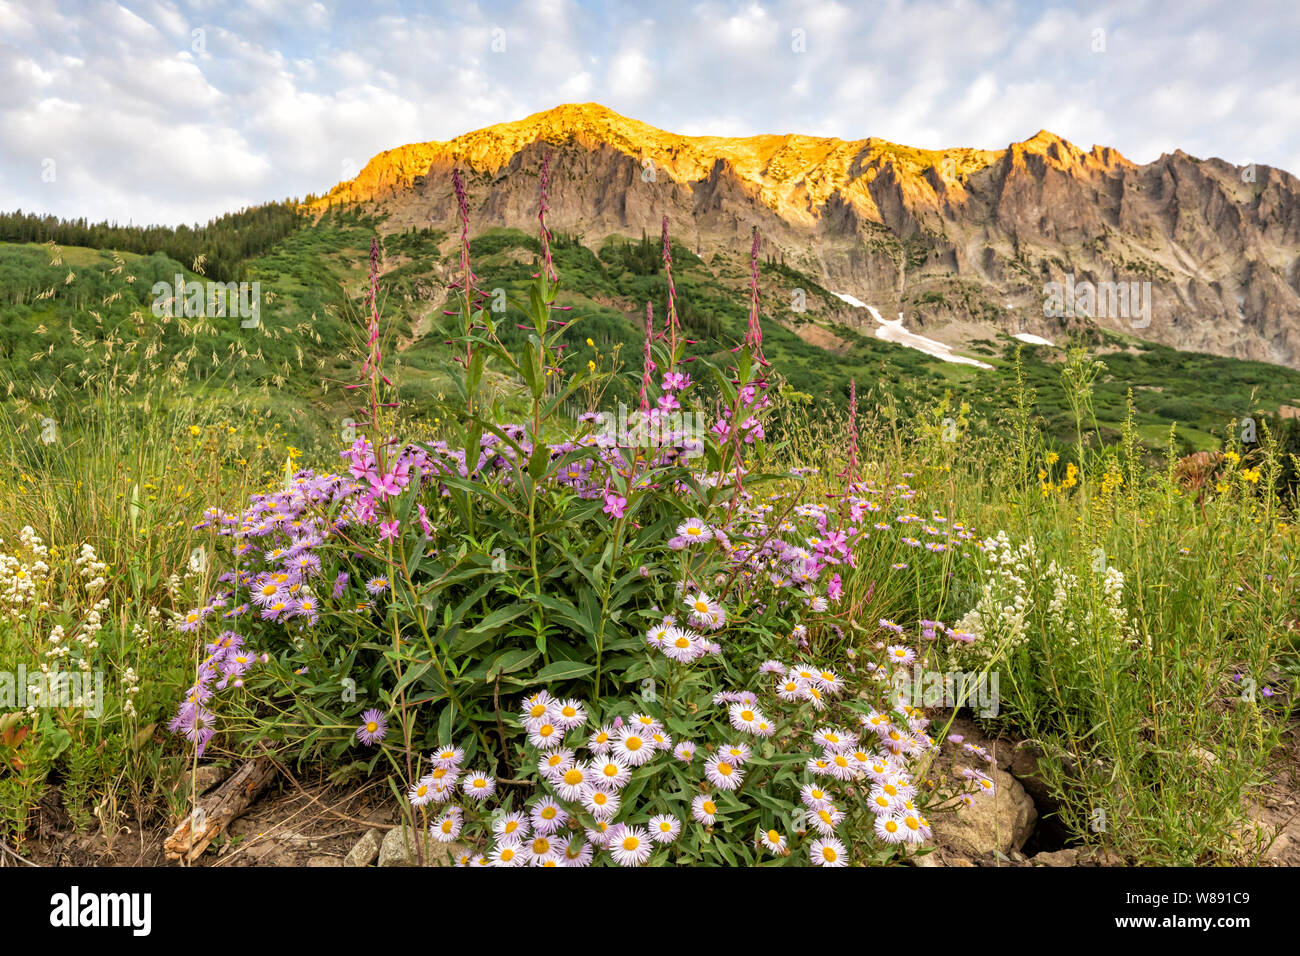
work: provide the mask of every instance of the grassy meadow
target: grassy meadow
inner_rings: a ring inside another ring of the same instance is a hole
[[[639,502],[636,482],[612,474],[591,495],[543,492],[563,457],[531,456],[515,478],[442,477],[445,495],[380,497],[380,511],[409,530],[427,505],[434,546],[356,535],[335,557],[353,583],[391,576],[389,591],[353,595],[365,609],[331,605],[302,640],[286,623],[260,621],[243,636],[270,654],[262,677],[236,684],[202,759],[240,761],[257,739],[272,739],[286,760],[391,782],[399,803],[420,780],[410,755],[455,742],[504,780],[524,773],[527,723],[501,717],[538,686],[585,702],[593,717],[646,679],[695,709],[775,655],[865,677],[888,642],[879,622],[903,629],[928,668],[997,673],[1002,706],[981,727],[1032,743],[1064,844],[1105,847],[1135,865],[1257,862],[1265,847],[1250,836],[1250,803],[1275,771],[1300,671],[1291,422],[1276,411],[1300,396],[1300,376],[1291,370],[1098,339],[1059,352],[990,341],[987,373],[945,365],[835,324],[829,293],[780,263],[759,262],[768,389],[767,436],[745,451],[745,487],[755,503],[864,501],[883,503],[882,516],[854,519],[853,565],[838,565],[832,607],[794,625],[767,598],[733,602],[726,659],[697,674],[656,657],[642,661],[639,633],[671,596],[671,578],[713,588],[704,571],[647,540],[697,513],[717,530],[736,507],[723,481]],[[170,828],[188,811],[196,741],[166,729],[222,626],[185,629],[192,609],[216,611],[238,552],[210,532],[216,514],[240,515],[258,495],[286,494],[304,474],[345,473],[373,395],[388,404],[371,430],[464,450],[520,421],[537,444],[575,433],[575,412],[638,402],[644,334],[628,314],[650,300],[662,325],[669,291],[658,245],[614,238],[594,249],[575,239],[490,230],[470,244],[482,304],[454,289],[461,249],[440,233],[387,234],[371,313],[366,258],[377,221],[332,211],[238,262],[268,292],[261,329],[243,330],[230,319],[155,318],[148,293],[154,281],[205,276],[168,256],[12,242],[0,252],[0,658],[6,670],[47,666],[104,677],[101,715],[70,705],[0,705],[0,840],[23,854],[53,800],[79,828],[113,841],[123,829]],[[747,401],[704,368],[735,362],[750,305],[726,269],[749,275],[742,257],[726,268],[672,247],[676,315],[694,347],[655,344],[658,369],[688,368],[710,418]],[[780,808],[733,797],[732,816],[672,862],[742,862],[754,828],[777,833]],[[792,332],[788,286],[805,287],[852,348],[832,360]],[[348,676],[392,721],[383,758],[356,743],[362,704],[341,703],[323,673]],[[622,801],[684,816],[692,784],[636,774]],[[800,766],[782,756],[781,735],[815,728],[817,713],[802,709],[777,731],[770,779],[795,785]],[[1225,452],[1201,488],[1189,488],[1178,459],[1199,449]],[[516,582],[477,585],[475,555],[508,554]],[[897,862],[857,851],[873,840],[851,817],[837,835],[861,862]],[[703,460],[723,475],[742,460],[728,439],[710,444]],[[362,376],[377,335],[390,385]],[[662,718],[676,739],[706,732],[666,707]],[[491,845],[486,823],[457,832],[474,852]],[[959,633],[954,640],[926,638],[927,620]],[[814,835],[783,828],[805,857]],[[503,315],[488,307],[499,287],[513,303]],[[559,285],[534,278],[553,257]],[[567,306],[564,328],[547,325],[552,307]],[[477,359],[467,372],[451,360],[468,349]],[[761,373],[743,361],[736,381]]]

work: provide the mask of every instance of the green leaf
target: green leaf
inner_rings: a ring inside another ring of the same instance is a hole
[[[576,661],[556,661],[539,670],[533,678],[539,682],[546,682],[572,679],[585,675],[594,671],[594,665],[584,663]]]

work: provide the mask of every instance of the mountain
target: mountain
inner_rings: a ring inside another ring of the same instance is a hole
[[[465,175],[475,233],[496,227],[535,230],[538,170],[546,150],[552,151],[550,224],[595,249],[610,236],[656,235],[666,214],[672,234],[722,274],[742,264],[752,225],[762,229],[768,254],[832,292],[869,305],[886,317],[902,312],[907,328],[958,348],[1001,331],[1054,341],[1091,324],[1179,349],[1300,367],[1300,179],[1265,165],[1242,169],[1216,159],[1200,160],[1178,151],[1141,166],[1104,146],[1085,151],[1047,130],[1002,150],[916,149],[873,138],[852,141],[799,135],[769,135],[739,138],[675,135],[592,104],[570,104],[443,141],[403,146],[374,156],[355,179],[335,186],[313,209],[352,204],[380,216],[388,233],[428,226],[459,234],[451,171],[459,167]],[[837,301],[825,319],[883,329],[870,312]],[[826,333],[805,328],[802,337],[826,340]]]

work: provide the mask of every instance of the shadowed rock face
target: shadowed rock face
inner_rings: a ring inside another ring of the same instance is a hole
[[[1175,347],[1300,367],[1300,179],[1271,167],[1242,168],[1177,152],[1138,166],[1106,146],[1084,151],[1047,131],[1002,150],[919,150],[874,139],[851,141],[792,135],[739,138],[677,136],[590,104],[568,105],[440,143],[413,144],[385,152],[316,204],[375,202],[393,229],[430,225],[458,232],[450,172],[459,166],[466,175],[475,231],[495,226],[535,229],[538,170],[547,148],[552,149],[551,225],[597,246],[609,234],[656,235],[665,214],[674,235],[703,255],[743,253],[753,224],[790,264],[832,289],[849,293],[942,339],[944,327],[978,323],[1057,339],[1082,319]],[[1103,295],[1101,308],[1070,300],[1092,315],[1045,316],[1045,285],[1068,280],[1076,284],[1149,283],[1149,325],[1136,324]]]

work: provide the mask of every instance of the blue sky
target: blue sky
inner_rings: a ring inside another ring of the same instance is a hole
[[[1083,147],[1109,144],[1139,163],[1180,148],[1196,156],[1275,165],[1300,174],[1300,5],[1289,0],[1186,0],[1182,2],[1020,3],[976,0],[602,3],[588,0],[422,4],[383,0],[349,3],[264,0],[0,0],[0,208],[139,222],[193,222],[256,202],[322,191],[353,174],[376,152],[408,142],[443,139],[570,101],[591,101],[674,132],[727,135],[790,131],[852,139],[876,136],[914,146],[1001,148],[1046,127]]]

